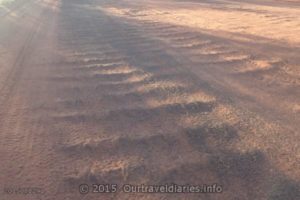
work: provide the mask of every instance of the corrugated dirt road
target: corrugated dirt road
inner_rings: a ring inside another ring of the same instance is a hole
[[[0,200],[131,199],[184,199],[295,200],[299,198],[300,164],[299,134],[300,96],[300,69],[299,6],[297,2],[279,1],[216,1],[194,0],[189,1],[131,0],[30,0],[26,1],[16,0],[10,3],[0,4],[0,187]],[[198,193],[184,193],[170,194],[162,192],[133,192],[138,189],[133,187],[131,193],[124,192],[125,183],[138,186],[163,185],[199,186]],[[105,194],[101,193],[93,184],[108,184]],[[211,192],[214,184],[223,190]],[[110,184],[118,184],[117,192]]]

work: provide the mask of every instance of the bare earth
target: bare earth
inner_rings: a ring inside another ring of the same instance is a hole
[[[300,199],[300,16],[300,1],[270,0],[111,0],[17,0],[4,3],[0,2],[0,200],[73,200],[120,199],[141,200],[145,199],[192,200],[295,200]],[[78,190],[80,184],[90,185],[95,183],[124,184],[166,184],[170,183],[196,185],[217,183],[223,187],[223,192],[216,194],[138,194],[119,192],[112,194],[80,194]],[[14,190],[25,188],[39,187],[43,191],[27,194]]]

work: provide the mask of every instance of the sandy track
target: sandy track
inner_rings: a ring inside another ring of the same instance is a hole
[[[1,87],[0,107],[1,199],[135,199],[295,199],[299,193],[299,100],[299,54],[297,27],[290,27],[290,35],[283,31],[276,35],[277,28],[266,38],[258,36],[263,26],[285,27],[286,21],[272,15],[272,20],[257,19],[259,25],[243,28],[244,34],[230,30],[238,24],[240,15],[247,19],[247,13],[267,9],[268,13],[278,14],[280,10],[275,4],[262,5],[257,3],[248,5],[235,1],[234,6],[224,1],[188,3],[166,1],[127,1],[99,0],[81,1],[77,0],[37,1],[32,0],[0,19],[0,79]],[[125,194],[121,192],[114,194],[79,194],[78,187],[82,183],[151,184],[218,184],[223,186],[223,194]],[[223,16],[222,27],[212,23],[206,26],[196,14],[198,9],[205,9],[202,19],[212,20],[210,13],[215,12]],[[39,187],[43,189],[43,193],[30,195],[10,194],[6,188]],[[232,21],[224,19],[224,9],[244,8],[230,14]],[[193,10],[188,18],[178,11],[180,7]],[[300,22],[291,12],[288,23],[295,24]],[[297,12],[295,5],[282,3],[286,8]],[[194,27],[188,19],[193,18],[197,23]],[[287,40],[281,40],[285,35]]]

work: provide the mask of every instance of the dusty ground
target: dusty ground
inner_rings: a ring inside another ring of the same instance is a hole
[[[85,0],[16,0],[11,2],[0,3],[0,186],[0,200],[130,199],[197,199],[248,200],[299,200],[300,172],[300,56],[300,1],[267,0],[263,1],[221,0]],[[126,194],[119,192],[112,194],[79,194],[78,187],[82,183],[139,184],[164,184],[171,183],[197,185],[216,183],[223,186],[223,192],[219,194]],[[42,189],[28,194],[16,189],[37,187]]]

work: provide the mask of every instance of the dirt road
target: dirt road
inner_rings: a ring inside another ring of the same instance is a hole
[[[0,200],[60,200],[89,199],[182,199],[297,200],[300,194],[300,135],[300,4],[296,1],[279,1],[197,0],[186,1],[170,0],[17,0],[0,5]],[[223,192],[172,194],[126,193],[122,191],[124,184],[143,185],[162,185],[171,184],[200,186],[217,184]],[[118,184],[118,191],[114,193],[110,186],[106,194],[96,193],[92,184]],[[80,194],[79,188],[80,184],[87,184],[90,189],[87,194]]]

